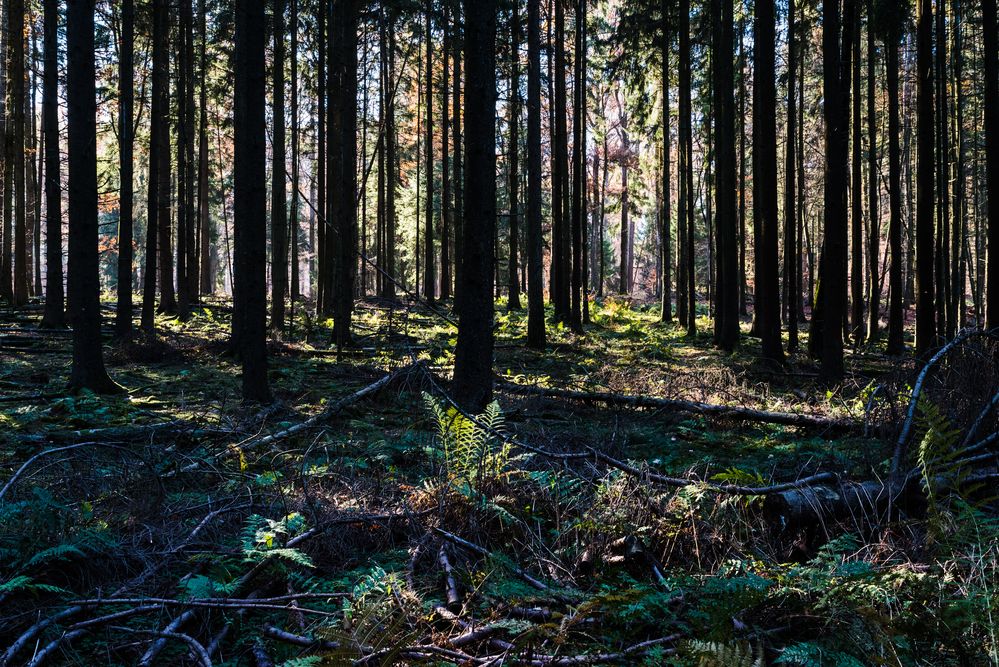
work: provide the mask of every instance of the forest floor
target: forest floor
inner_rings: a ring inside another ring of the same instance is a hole
[[[816,365],[799,353],[781,368],[757,361],[758,340],[747,337],[734,355],[713,349],[707,318],[695,338],[657,320],[658,309],[610,299],[595,305],[585,336],[550,329],[547,352],[525,349],[526,314],[497,311],[496,402],[483,416],[462,415],[449,405],[446,391],[456,331],[431,311],[371,300],[357,307],[355,345],[339,356],[328,348],[330,326],[298,316],[292,331],[270,345],[270,380],[277,402],[265,408],[240,405],[238,367],[226,354],[228,307],[220,300],[183,321],[160,316],[156,345],[107,345],[110,374],[129,391],[127,397],[65,396],[70,360],[69,332],[38,330],[39,310],[0,313],[0,664],[449,665],[999,665],[999,525],[989,489],[935,493],[931,482],[919,507],[842,515],[816,508],[815,520],[795,521],[772,509],[775,492],[751,492],[762,487],[805,479],[824,473],[826,499],[844,482],[884,479],[920,363],[886,356],[876,344],[847,352],[847,379],[833,387],[820,381]],[[924,473],[969,430],[969,419],[999,388],[995,366],[977,348],[945,366],[915,424],[913,459]],[[636,404],[627,396],[675,400]],[[797,426],[788,414],[815,418]]]

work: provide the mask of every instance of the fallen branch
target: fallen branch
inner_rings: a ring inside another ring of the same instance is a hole
[[[546,397],[640,408],[665,409],[720,418],[729,418],[747,421],[840,431],[860,430],[863,425],[853,420],[831,418],[808,414],[781,412],[773,412],[741,407],[645,396],[635,396],[603,392],[592,392],[521,385],[509,382],[501,381],[496,384],[502,390],[515,394]]]
[[[484,557],[490,558],[494,555],[488,550],[440,528],[434,527],[432,530],[441,536],[457,545],[464,547]],[[511,566],[514,572],[532,586],[541,591],[549,591],[549,586],[531,575],[524,570],[516,566]]]

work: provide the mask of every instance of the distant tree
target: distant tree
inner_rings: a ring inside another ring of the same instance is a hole
[[[65,325],[65,305],[63,279],[62,206],[58,96],[58,29],[59,17],[57,0],[43,0],[44,30],[43,49],[44,57],[42,122],[44,139],[46,218],[46,284],[45,307],[42,323],[43,327],[60,328]],[[119,276],[124,276],[128,291],[128,300],[124,305],[129,317],[127,326],[131,327],[131,219],[122,216],[119,235],[119,254],[125,253],[129,262],[129,269],[124,275],[119,267]],[[126,28],[126,14],[131,6],[131,1],[127,0],[123,5],[123,36]],[[119,303],[118,318],[123,317],[122,310],[121,288],[119,288]],[[121,62],[125,63],[125,55],[123,50]],[[122,100],[126,97],[123,85]]]
[[[999,33],[997,19],[996,0],[982,0],[982,9],[985,63],[984,68],[985,83],[984,92],[987,178],[987,199],[988,221],[987,225],[988,249],[986,327],[991,328],[999,327]]]
[[[234,219],[235,243],[233,333],[233,349],[242,364],[242,394],[245,401],[269,402],[271,397],[267,376],[266,331],[266,213],[265,32],[264,4],[256,0],[235,0],[234,164]]]
[[[288,241],[286,161],[284,48],[285,32],[285,0],[272,0],[273,16],[273,78],[272,82],[273,98],[272,167],[271,202],[271,314],[270,329],[276,335],[280,335],[285,323],[285,302],[288,290]]]
[[[541,77],[540,0],[528,0],[528,134],[527,138],[528,166],[527,256],[528,266],[528,346],[542,350],[545,346],[545,322],[543,280],[542,198],[541,95]]]
[[[935,169],[933,75],[932,0],[918,0],[916,45],[917,51],[917,98],[916,103],[917,127],[916,248],[916,351],[921,354],[928,352],[936,343],[936,318],[934,285],[935,263],[934,231],[935,189],[934,179]]]
[[[123,390],[108,376],[104,364],[102,351],[98,235],[97,125],[96,120],[97,109],[94,34],[95,0],[68,0],[67,23],[68,176],[69,218],[68,291],[71,324],[73,328],[73,359],[69,387],[74,390],[85,389],[99,393],[114,394]]]
[[[495,68],[496,0],[463,0],[465,23],[466,102],[465,107],[465,186],[464,249],[462,287],[458,292],[459,334],[456,348],[452,394],[464,408],[480,412],[492,397],[493,330],[492,265],[496,219],[496,72]]]

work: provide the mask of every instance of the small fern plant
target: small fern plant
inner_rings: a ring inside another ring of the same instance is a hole
[[[436,422],[437,433],[447,475],[452,480],[466,485],[472,490],[481,493],[486,481],[501,477],[507,470],[511,454],[510,445],[504,441],[505,419],[497,402],[490,403],[481,415],[469,418],[453,407],[424,394],[424,399]]]

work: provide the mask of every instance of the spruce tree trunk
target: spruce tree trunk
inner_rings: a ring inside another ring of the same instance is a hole
[[[333,284],[329,285],[333,301],[334,318],[333,339],[339,352],[350,343],[350,330],[357,276],[358,230],[357,191],[357,104],[358,100],[357,79],[358,70],[357,43],[358,9],[356,0],[342,0],[334,4],[330,27],[330,90],[338,93],[330,98],[328,130],[329,134],[328,173],[331,197],[330,207],[332,214],[329,219],[334,230],[328,239],[333,241],[334,256]]]
[[[28,302],[28,280],[30,268],[28,264],[27,247],[25,173],[26,152],[25,147],[25,24],[24,15],[25,9],[23,0],[9,0],[6,9],[9,38],[9,56],[7,65],[8,91],[8,121],[11,125],[13,148],[10,156],[13,173],[13,202],[14,218],[13,241],[13,305],[22,306]]]
[[[554,57],[552,77],[554,97],[551,101],[554,120],[552,127],[554,132],[552,148],[553,167],[551,179],[553,184],[552,199],[553,203],[552,244],[552,299],[555,321],[569,324],[571,319],[570,275],[571,259],[571,209],[569,183],[568,133],[567,122],[568,111],[565,44],[565,16],[564,7],[566,0],[553,0],[554,10],[553,28],[554,32],[552,50]]]
[[[242,392],[244,401],[269,402],[271,398],[267,376],[266,335],[266,220],[265,29],[264,3],[257,0],[235,0],[234,184],[234,215],[235,249],[233,318],[234,322],[234,349],[242,365]]]
[[[426,0],[425,17],[426,60],[425,69],[426,74],[425,85],[425,148],[425,176],[426,180],[424,234],[424,252],[423,285],[424,298],[430,303],[434,302],[436,294],[436,283],[434,239],[434,159],[433,126],[433,43],[432,22],[433,0]]]
[[[287,184],[286,161],[284,48],[285,30],[284,22],[285,0],[272,0],[273,14],[273,41],[272,116],[274,120],[272,134],[271,205],[271,314],[270,329],[274,335],[280,336],[285,324],[285,303],[287,295],[288,264]]]
[[[798,255],[796,182],[797,168],[797,136],[800,130],[797,126],[797,60],[799,56],[795,0],[788,0],[788,68],[787,91],[787,136],[785,148],[784,235],[784,305],[787,314],[788,336],[788,352],[792,353],[798,350],[798,296],[800,289],[798,278],[799,254]]]
[[[177,174],[176,179],[177,228],[176,263],[177,288],[176,290],[178,314],[181,320],[186,320],[190,313],[189,283],[187,262],[188,256],[188,229],[192,223],[186,197],[188,187],[187,178],[188,172],[187,129],[189,122],[187,105],[188,89],[192,82],[185,77],[187,52],[185,44],[186,36],[184,13],[188,0],[181,0],[175,20],[176,50],[174,56],[177,67],[175,95],[176,99],[176,121],[175,125]]]
[[[713,112],[715,127],[715,185],[717,240],[715,343],[722,350],[733,351],[739,343],[738,284],[738,241],[737,237],[735,120],[733,62],[734,55],[732,3],[725,0],[712,0],[711,10],[713,45],[712,55],[713,93]]]
[[[583,266],[583,232],[585,216],[585,189],[586,173],[585,156],[586,134],[586,61],[586,0],[577,0],[576,5],[575,44],[575,62],[573,116],[573,149],[571,225],[571,277],[570,326],[577,332],[582,332]]]
[[[917,144],[916,235],[916,351],[920,354],[926,354],[936,343],[936,319],[934,286],[935,270],[935,240],[934,236],[935,174],[933,82],[932,0],[917,0]]]
[[[679,84],[679,137],[682,168],[678,171],[681,182],[680,204],[678,211],[683,230],[681,246],[683,255],[681,280],[684,284],[683,292],[684,296],[687,334],[693,337],[697,332],[696,324],[695,255],[694,202],[692,148],[691,52],[690,35],[690,0],[680,0],[679,14],[679,55],[680,61]]]
[[[0,64],[2,68],[0,75],[0,103],[3,109],[3,160],[0,160],[3,181],[2,218],[2,230],[0,230],[0,297],[9,303],[13,301],[12,246],[13,217],[12,204],[13,176],[13,140],[11,108],[8,102],[8,91],[7,80],[9,68],[8,60],[10,45],[9,33],[5,24],[0,30]],[[5,19],[10,17],[6,14]]]
[[[96,119],[97,108],[94,33],[95,0],[69,0],[67,4],[67,53],[69,242],[68,267],[68,282],[70,318],[73,329],[73,358],[69,386],[73,390],[85,389],[99,393],[113,394],[122,392],[122,388],[110,379],[105,369],[102,352],[98,234],[97,130]]]
[[[496,162],[495,129],[496,73],[495,68],[496,0],[464,0],[465,20],[466,99],[465,112],[465,196],[463,284],[457,296],[459,300],[459,329],[452,386],[452,394],[464,408],[476,412],[483,410],[492,398],[493,325],[492,266],[496,220]]]
[[[455,7],[453,43],[454,47],[452,87],[452,125],[454,149],[452,164],[452,180],[454,192],[454,234],[453,273],[455,281],[455,295],[459,291],[461,283],[461,273],[463,253],[463,193],[462,176],[463,172],[462,121],[461,109],[462,101],[462,40],[460,3],[455,2]]]
[[[63,280],[61,180],[58,96],[58,0],[45,0],[43,6],[44,17],[43,119],[45,172],[46,224],[46,284],[45,309],[41,326],[49,328],[60,328],[65,325],[65,305]],[[127,335],[131,326],[131,230],[130,186],[127,190],[122,180],[122,211],[119,229],[119,246],[118,335]],[[133,2],[126,0],[122,5],[123,23],[123,43],[131,37],[130,11]],[[130,102],[131,83],[121,86],[121,103]],[[130,62],[128,50],[122,48],[122,69]],[[124,119],[121,131],[122,155],[126,155]],[[124,214],[127,192],[129,211]],[[131,118],[131,108],[127,116],[122,113],[121,119]],[[123,76],[123,82],[132,80]],[[127,268],[123,273],[122,264]]]
[[[664,323],[673,323],[671,270],[672,264],[671,239],[671,139],[669,77],[669,52],[670,42],[668,4],[665,0],[661,4],[663,27],[661,38],[660,53],[661,60],[662,132],[661,190],[662,204],[660,213],[661,285],[662,292],[660,320]]]
[[[172,166],[170,144],[170,34],[172,19],[172,13],[168,2],[159,19],[164,23],[161,32],[162,41],[158,44],[154,42],[153,48],[154,70],[159,62],[163,78],[161,110],[167,117],[162,124],[157,140],[159,144],[159,154],[157,197],[157,228],[159,235],[159,280],[160,300],[159,311],[165,314],[177,314],[177,303],[174,282],[174,268],[171,213]]]
[[[207,98],[206,19],[206,0],[198,0],[199,55],[199,104],[200,110],[198,160],[198,203],[200,267],[201,276],[199,282],[201,294],[210,295],[215,293],[216,271],[212,261],[213,256],[211,250],[213,237],[210,213],[208,133]]]
[[[450,118],[448,103],[450,99],[449,70],[449,60],[451,49],[451,33],[449,21],[448,1],[443,4],[443,39],[440,95],[441,105],[441,194],[440,217],[441,222],[440,245],[440,295],[442,299],[450,299],[452,295],[452,278],[450,249],[451,227],[451,179],[449,155],[449,140]]]
[[[879,194],[880,190],[878,185],[879,167],[877,133],[877,113],[875,92],[876,88],[877,54],[874,32],[874,0],[868,0],[867,52],[868,56],[867,97],[868,125],[868,215],[869,219],[868,238],[868,293],[869,317],[868,340],[875,341],[879,336],[881,305],[880,247],[881,227]]]
[[[903,269],[905,261],[902,245],[902,195],[900,129],[899,80],[899,43],[898,26],[889,26],[885,40],[888,108],[889,194],[889,303],[887,353],[891,355],[900,355],[904,349],[904,296]]]
[[[289,240],[291,251],[291,276],[290,297],[293,305],[301,297],[299,249],[300,245],[300,208],[299,119],[298,80],[298,33],[299,29],[298,8],[298,0],[290,0],[290,24],[289,28],[291,45],[290,62],[291,128],[291,198],[289,228],[290,228]]]
[[[543,274],[542,202],[541,94],[541,79],[540,0],[528,0],[528,90],[527,109],[528,113],[527,142],[528,159],[527,170],[528,185],[527,236],[528,284],[528,346],[537,349],[545,349],[545,324]]]
[[[519,310],[521,306],[520,299],[519,262],[519,216],[520,212],[519,189],[519,127],[520,105],[519,93],[520,85],[520,40],[519,36],[520,26],[519,0],[514,0],[513,4],[510,27],[511,37],[511,54],[509,140],[508,176],[509,208],[509,242],[510,248],[508,266],[508,311]]]
[[[986,306],[985,323],[987,328],[999,327],[999,37],[997,25],[996,0],[982,0],[982,8],[984,47],[984,68],[985,84],[984,91],[986,150],[986,205],[988,213],[987,238],[989,252],[986,273]]]
[[[851,337],[855,347],[863,342],[866,333],[865,322],[863,227],[863,208],[862,155],[863,131],[861,109],[862,104],[861,89],[861,25],[859,3],[850,26],[846,29],[852,31],[853,42],[852,55],[852,126],[851,203],[851,266],[850,270],[851,292]]]
[[[164,150],[165,138],[168,132],[167,117],[169,86],[166,44],[169,21],[167,0],[152,0],[152,81],[150,115],[149,175],[147,182],[147,219],[145,261],[143,271],[143,297],[141,317],[141,328],[148,334],[153,334],[155,325],[156,293],[160,256],[159,244],[161,235],[159,230],[160,192],[162,180],[160,173],[164,160],[161,154]],[[168,191],[164,191],[161,196],[168,198]],[[237,286],[233,285],[234,297]],[[234,318],[233,327],[238,326]]]
[[[782,363],[784,357],[781,338],[781,315],[779,269],[779,234],[777,182],[776,88],[775,81],[776,56],[775,52],[776,18],[774,0],[756,0],[754,24],[754,97],[753,108],[755,209],[760,221],[761,238],[757,240],[756,252],[761,259],[754,308],[757,312],[763,359]],[[719,188],[725,156],[719,153]],[[719,205],[719,237],[722,232],[722,214]]]

